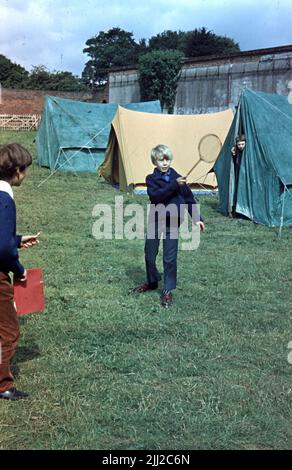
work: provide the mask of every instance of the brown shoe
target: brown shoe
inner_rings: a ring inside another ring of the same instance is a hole
[[[130,293],[142,293],[146,292],[150,290],[154,290],[158,288],[158,284],[157,282],[149,283],[146,282],[130,290]]]
[[[169,291],[164,291],[161,297],[161,303],[163,307],[167,308],[171,306],[173,299],[172,293]]]

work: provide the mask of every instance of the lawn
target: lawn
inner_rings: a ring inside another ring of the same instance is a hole
[[[22,335],[13,366],[18,388],[30,392],[30,399],[17,402],[0,401],[0,449],[292,449],[292,366],[288,361],[288,344],[292,339],[291,319],[292,315],[292,230],[285,227],[279,239],[277,229],[256,225],[247,220],[225,218],[217,213],[217,196],[200,197],[200,201],[207,228],[197,251],[179,251],[179,285],[174,294],[174,305],[168,310],[160,306],[158,290],[138,296],[128,294],[129,288],[144,280],[144,265],[143,240],[96,240],[92,235],[93,219],[92,210],[97,203],[114,204],[114,199],[119,193],[94,174],[72,174],[59,172],[52,175],[34,162],[22,187],[14,189],[18,211],[18,232],[24,234],[42,231],[40,246],[21,252],[21,260],[26,267],[43,267],[45,277],[46,311],[20,318]],[[1,131],[0,143],[17,141],[28,147],[35,156],[34,133]],[[146,204],[147,197],[125,195],[125,202]]]

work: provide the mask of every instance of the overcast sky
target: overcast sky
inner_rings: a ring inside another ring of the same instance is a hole
[[[75,74],[80,75],[88,58],[82,51],[88,38],[117,26],[133,33],[136,40],[150,37],[169,29],[175,31],[189,31],[203,26],[217,34],[230,37],[239,43],[241,50],[247,50],[292,44],[292,0],[263,0],[259,1],[243,0],[234,1],[229,0],[63,0],[0,0],[0,53],[29,70],[35,65],[44,65],[50,70],[68,70]]]

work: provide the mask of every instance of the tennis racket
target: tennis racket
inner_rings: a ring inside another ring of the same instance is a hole
[[[198,145],[199,160],[195,164],[184,177],[188,177],[191,173],[201,161],[208,163],[214,163],[216,160],[220,152],[222,147],[222,143],[220,139],[217,135],[213,134],[208,134],[203,136],[200,141]]]

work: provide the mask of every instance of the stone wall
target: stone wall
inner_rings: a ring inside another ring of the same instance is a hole
[[[180,80],[178,86],[175,108],[175,114],[193,114],[215,112],[230,108],[234,109],[237,104],[241,92],[244,87],[248,87],[256,91],[264,91],[288,96],[289,90],[288,85],[292,78],[292,45],[237,53],[219,57],[214,56],[197,59],[189,59],[184,61]],[[137,69],[124,68],[119,70],[111,71],[109,79],[109,102],[118,104],[140,101],[140,93]]]

